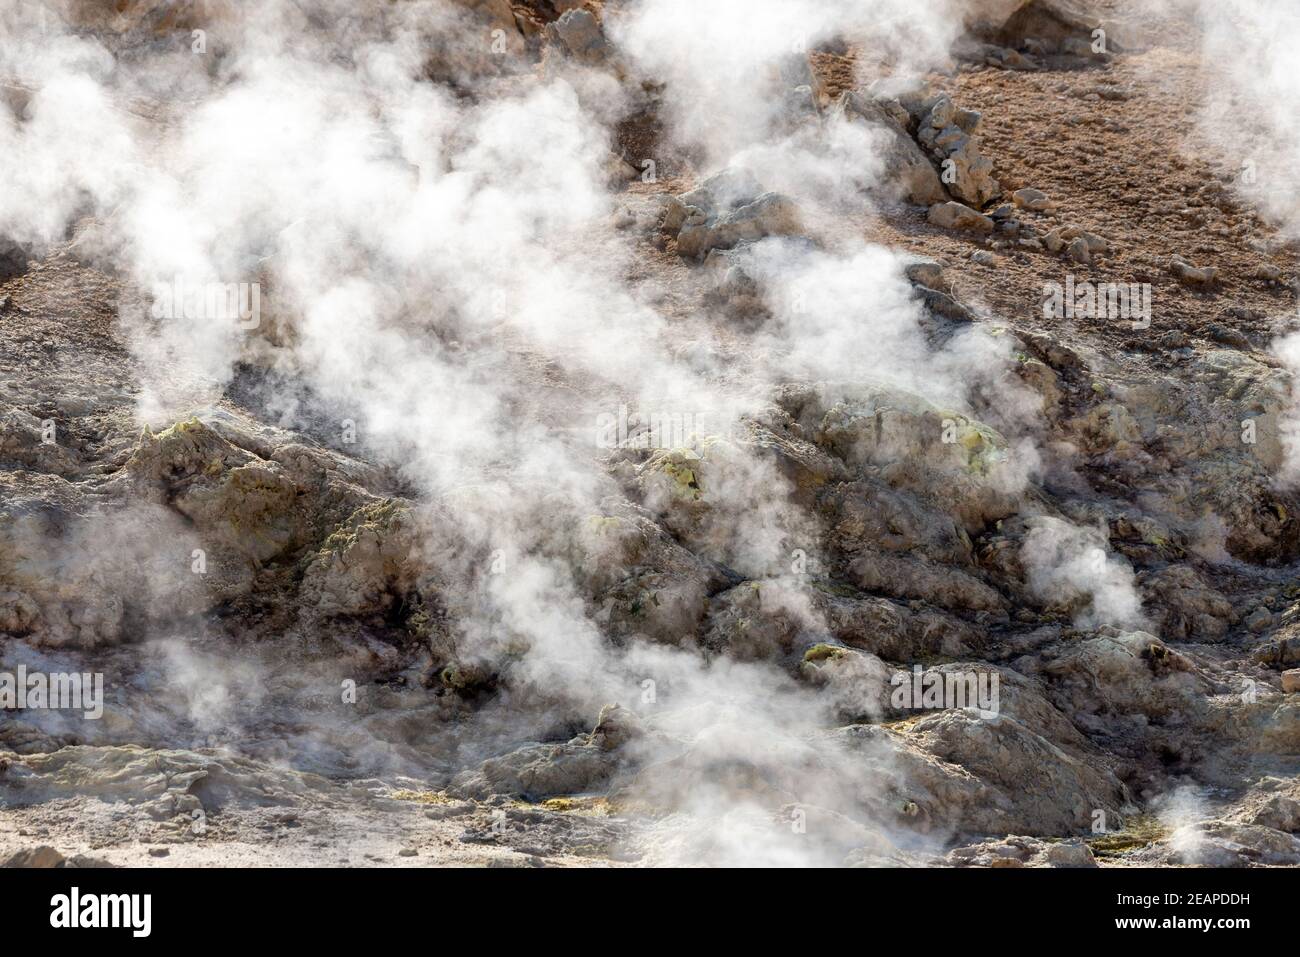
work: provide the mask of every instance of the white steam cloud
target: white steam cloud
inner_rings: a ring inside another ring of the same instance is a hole
[[[186,55],[118,62],[102,45],[50,21],[42,31],[21,5],[0,11],[0,69],[31,93],[21,111],[0,109],[0,233],[38,248],[60,241],[72,220],[89,214],[104,225],[94,252],[137,292],[123,297],[121,323],[143,384],[139,420],[163,426],[216,402],[243,362],[298,384],[354,422],[365,455],[392,466],[438,515],[426,532],[469,544],[440,570],[460,617],[467,659],[522,647],[513,703],[524,707],[530,689],[588,719],[607,701],[629,704],[648,675],[692,705],[680,728],[701,764],[744,763],[770,774],[815,763],[807,738],[828,724],[826,706],[768,666],[707,663],[682,634],[683,648],[637,640],[611,645],[583,596],[572,556],[592,518],[623,493],[579,428],[619,405],[710,410],[724,430],[786,380],[873,381],[920,394],[938,405],[970,411],[975,392],[1000,411],[1020,450],[1008,488],[1017,491],[1035,468],[1033,403],[1006,377],[1007,350],[977,328],[932,344],[898,255],[856,239],[764,240],[746,254],[773,310],[742,354],[730,350],[731,331],[663,306],[665,289],[629,278],[643,250],[612,224],[618,198],[607,185],[612,126],[630,97],[611,75],[571,65],[522,84],[508,74],[432,83],[426,71],[430,36],[454,63],[474,65],[491,39],[484,29],[447,42],[447,24],[464,24],[456,7],[434,2],[368,5],[364,20],[343,0],[303,4],[273,0],[211,28],[225,55],[211,72]],[[610,11],[607,31],[635,69],[659,79],[672,139],[710,171],[740,164],[808,209],[855,201],[881,168],[877,140],[861,126],[791,122],[790,90],[810,81],[805,50],[843,36],[867,44],[901,76],[941,60],[962,23],[950,2],[758,3],[648,0]],[[700,553],[746,576],[765,577],[810,525],[769,461],[722,443]],[[1044,598],[1076,606],[1082,624],[1137,624],[1142,614],[1129,569],[1105,554],[1103,535],[1052,520],[1034,529],[1024,547],[1032,587]],[[681,800],[683,858],[708,840],[719,863],[807,861],[808,844],[751,841],[755,808],[706,775]],[[264,282],[259,329],[182,316],[161,321],[148,312],[148,291],[179,278],[186,284]],[[157,654],[193,721],[206,729],[230,720],[229,684],[204,685],[199,676],[219,663],[164,640]],[[824,791],[828,807],[872,786],[849,771],[814,767],[809,792]],[[122,105],[169,87],[184,92],[139,115]],[[810,633],[822,627],[796,588],[787,602]],[[499,553],[509,574],[488,577],[471,566]],[[295,395],[276,400],[292,425]]]

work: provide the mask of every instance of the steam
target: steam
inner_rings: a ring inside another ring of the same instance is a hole
[[[927,0],[919,4],[902,0],[854,0],[832,6],[809,0],[754,4],[736,0],[722,0],[703,6],[684,0],[647,0],[610,19],[610,33],[636,66],[663,81],[676,137],[702,152],[708,167],[723,165],[745,149],[763,142],[784,117],[791,88],[813,82],[805,61],[809,50],[833,40],[850,38],[890,61],[891,73],[908,74],[942,61],[963,25],[955,3],[945,0]]]
[[[1198,111],[1197,135],[1226,167],[1226,183],[1278,230],[1277,241],[1256,251],[1268,255],[1282,251],[1294,253],[1292,245],[1300,236],[1300,190],[1296,189],[1297,135],[1300,131],[1300,114],[1287,107],[1300,93],[1300,10],[1284,0],[1230,0],[1224,3],[1189,0],[1183,5],[1195,14],[1200,40],[1200,67],[1205,93]],[[1300,477],[1300,405],[1292,389],[1291,399],[1278,424],[1285,457],[1278,471],[1278,481],[1290,488]],[[1272,349],[1294,378],[1300,373],[1300,333],[1295,332],[1298,316],[1285,317]]]
[[[1168,842],[1178,855],[1178,860],[1189,865],[1204,865],[1213,863],[1203,858],[1207,850],[1207,840],[1201,825],[1213,817],[1213,811],[1204,789],[1191,785],[1183,785],[1163,794],[1153,802],[1157,818],[1170,832]]]
[[[1078,627],[1097,627],[1103,625],[1130,628],[1141,627],[1144,621],[1131,567],[1107,551],[1107,537],[1102,530],[1074,526],[1059,519],[1044,516],[1036,519],[1023,543],[1021,554],[1031,592],[1046,602],[1071,609]]]
[[[1206,72],[1206,98],[1201,108],[1200,133],[1214,143],[1227,163],[1237,188],[1264,214],[1278,223],[1284,238],[1300,239],[1300,195],[1294,187],[1295,137],[1300,131],[1300,119],[1294,111],[1277,106],[1291,101],[1299,89],[1296,40],[1300,39],[1300,11],[1284,0],[1231,0],[1225,3],[1200,3],[1196,10],[1201,30],[1202,69]]]
[[[0,232],[37,247],[55,243],[78,215],[91,214],[107,227],[99,253],[138,294],[124,296],[120,321],[143,386],[138,419],[157,428],[217,402],[245,363],[309,391],[339,417],[311,423],[328,436],[353,420],[364,455],[389,466],[433,508],[422,530],[439,556],[439,592],[456,613],[458,652],[471,662],[519,649],[512,690],[492,716],[506,741],[526,741],[542,711],[559,724],[589,720],[608,701],[632,707],[646,678],[672,690],[673,708],[654,719],[691,746],[698,787],[678,790],[671,767],[640,781],[645,793],[669,798],[688,823],[673,832],[683,859],[708,842],[720,863],[838,860],[835,849],[786,840],[784,823],[705,772],[726,763],[750,766],[783,796],[802,789],[843,808],[874,785],[859,771],[824,766],[809,739],[831,722],[825,704],[770,667],[704,660],[684,634],[679,648],[634,635],[616,647],[586,605],[583,530],[626,494],[586,439],[599,414],[632,407],[710,410],[722,434],[790,379],[881,382],[969,412],[975,393],[1000,410],[1021,452],[1006,491],[1019,491],[1037,468],[1032,401],[1006,377],[1008,348],[975,329],[932,343],[898,255],[856,239],[819,234],[811,244],[766,239],[744,254],[771,308],[744,355],[728,352],[731,329],[663,307],[663,289],[629,278],[643,249],[612,225],[617,196],[609,189],[610,125],[631,107],[630,95],[608,74],[571,65],[518,84],[487,49],[491,35],[445,3],[370,4],[362,20],[353,0],[273,1],[210,28],[224,55],[210,71],[175,55],[129,63],[51,20],[45,33],[8,6],[0,26],[18,41],[0,50],[0,68],[32,89],[22,113],[0,110],[0,153],[8,188],[0,199]],[[878,139],[840,120],[823,129],[791,110],[790,91],[807,83],[806,48],[847,35],[880,50],[900,75],[941,60],[961,21],[948,2],[712,3],[648,0],[611,13],[607,29],[634,69],[659,79],[673,139],[709,170],[742,165],[811,211],[854,201],[881,169]],[[706,449],[711,515],[693,543],[701,557],[746,577],[766,578],[814,534],[788,479],[742,444],[720,441]],[[1142,618],[1130,570],[1104,553],[1104,535],[1051,520],[1033,529],[1023,550],[1031,585],[1044,599],[1077,606],[1081,624],[1132,624]],[[205,733],[238,728],[237,688],[264,693],[266,671],[191,650],[168,634],[152,652],[190,722]],[[142,292],[179,280],[187,285],[264,282],[259,328],[249,331],[202,316],[155,317]],[[171,76],[187,94],[148,118],[122,110],[125,98],[164,89]],[[826,631],[799,585],[786,585],[781,603],[808,636]],[[446,84],[428,79],[430,43],[452,67]],[[296,426],[297,394],[289,388],[271,404]],[[149,542],[160,522],[148,515],[129,522]],[[649,495],[647,506],[668,513],[673,501]],[[94,547],[115,550],[120,540],[104,534]],[[810,781],[796,782],[790,768],[810,768]],[[560,385],[538,386],[540,367]]]

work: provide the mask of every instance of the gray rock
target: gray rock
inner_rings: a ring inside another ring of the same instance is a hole
[[[608,783],[617,766],[616,756],[596,744],[561,743],[528,745],[502,756],[485,761],[479,769],[463,771],[454,778],[447,789],[448,794],[456,798],[481,800],[496,795],[538,800],[587,792]]]
[[[827,115],[842,117],[846,119],[859,118],[887,132],[888,137],[884,157],[886,179],[898,189],[912,203],[926,206],[947,200],[948,196],[933,165],[911,137],[896,115],[891,114],[887,107],[858,94],[846,91],[830,108]]]
[[[980,115],[974,111],[959,109],[947,95],[941,95],[931,103],[928,110],[918,121],[917,139],[941,170],[951,170],[951,177],[940,177],[948,185],[949,191],[956,199],[974,206],[982,206],[998,196],[1001,190],[992,175],[993,163],[981,154],[977,140],[972,135],[978,127]]]
[[[560,44],[569,55],[579,60],[591,63],[600,61],[607,55],[609,47],[598,22],[589,11],[579,8],[566,10],[556,21],[547,25],[546,32],[553,42]]]
[[[992,219],[959,202],[950,201],[930,206],[927,218],[930,224],[944,228],[971,231],[983,233],[991,233],[995,227]]]
[[[944,290],[943,265],[935,260],[922,260],[906,265],[904,271],[906,276],[912,283],[938,290]]]
[[[1248,630],[1255,634],[1263,633],[1272,627],[1274,619],[1270,611],[1263,607],[1257,607],[1245,618],[1244,623]]]
[[[1047,851],[1046,858],[1048,865],[1053,867],[1080,868],[1096,867],[1097,863],[1088,845],[1080,841],[1070,841],[1052,845]]]
[[[0,283],[26,273],[32,252],[26,247],[4,236],[0,236]]]
[[[1036,212],[1048,212],[1055,208],[1055,204],[1046,194],[1039,190],[1030,188],[1024,188],[1015,191],[1011,196],[1015,205],[1021,208]]]
[[[701,259],[714,248],[731,248],[744,241],[754,241],[767,236],[796,236],[803,230],[797,206],[790,198],[773,192],[766,192],[751,201],[734,205],[716,204],[711,212],[695,207],[687,207],[690,211],[677,234],[677,248],[680,255]]]
[[[1195,267],[1178,258],[1174,258],[1170,263],[1169,271],[1185,285],[1200,287],[1207,287],[1212,285],[1217,281],[1218,271],[1217,267]]]

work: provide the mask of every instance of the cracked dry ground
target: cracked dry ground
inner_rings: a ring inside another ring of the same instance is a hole
[[[1008,377],[1034,402],[1045,469],[1022,491],[993,483],[988,462],[1015,456],[995,396],[959,414],[872,384],[785,383],[733,438],[692,452],[621,452],[600,462],[621,490],[554,546],[608,643],[684,643],[714,668],[765,661],[773,671],[772,697],[814,693],[832,718],[773,758],[720,749],[687,703],[553,703],[508,642],[466,655],[454,563],[488,567],[491,549],[451,520],[460,505],[495,492],[474,481],[431,501],[397,469],[337,441],[338,409],[247,356],[227,389],[142,432],[138,412],[147,372],[116,321],[121,303],[139,293],[81,251],[88,225],[0,287],[0,399],[9,411],[0,433],[0,670],[103,671],[108,699],[100,722],[8,711],[0,725],[0,860],[26,865],[89,864],[611,866],[736,860],[717,820],[692,821],[691,791],[705,785],[786,842],[793,810],[807,823],[789,860],[818,863],[968,865],[1300,865],[1300,702],[1281,674],[1300,665],[1299,496],[1277,484],[1290,382],[1269,344],[1292,326],[1294,254],[1230,187],[1240,161],[1199,142],[1184,114],[1198,82],[1194,42],[1177,23],[1108,58],[1049,57],[1033,72],[969,64],[928,78],[931,90],[981,114],[980,144],[1004,193],[1031,186],[1055,201],[1052,212],[1012,211],[1027,236],[1070,224],[1105,238],[1107,250],[1077,263],[1004,229],[974,236],[930,224],[925,206],[892,201],[820,215],[812,239],[829,247],[860,237],[933,262],[912,273],[931,342],[971,322],[1010,344]],[[666,155],[660,182],[622,184],[621,228],[639,248],[628,278],[658,289],[656,306],[673,322],[747,367],[754,319],[716,287],[716,271],[681,255],[662,198],[701,185],[690,159]],[[731,566],[709,491],[732,480],[754,452],[787,482],[825,560],[801,580]],[[1045,597],[1023,559],[1032,543],[1068,524],[1082,535],[1081,552],[1108,551],[1131,566],[1143,609],[1141,630],[1088,623],[1068,586]],[[902,713],[888,704],[888,674],[913,667],[998,675],[1001,712]],[[1075,279],[1152,284],[1152,327],[1116,320],[1042,318],[1042,285]],[[596,392],[503,331],[500,365],[555,412]],[[852,75],[852,50],[814,53],[825,111]],[[1217,283],[1192,288],[1169,272],[1172,257],[1220,269]],[[653,112],[622,128],[630,157],[655,149]],[[955,448],[936,439],[949,420],[963,436]],[[194,548],[205,550],[206,574],[188,573]],[[41,441],[44,420],[57,423],[57,445]],[[537,721],[521,738],[517,715]]]

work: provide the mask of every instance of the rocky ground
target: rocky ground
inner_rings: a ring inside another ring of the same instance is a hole
[[[51,21],[7,24],[38,42],[0,60],[0,164],[25,198],[0,205],[0,672],[103,673],[104,713],[8,708],[0,719],[0,860],[16,866],[169,865],[605,866],[699,864],[998,866],[1293,865],[1300,863],[1300,519],[1288,337],[1296,329],[1295,247],[1285,219],[1240,177],[1249,156],[1194,109],[1218,87],[1194,4],[1046,0],[937,4],[915,20],[811,13],[809,46],[792,53],[782,19],[756,4],[758,35],[742,58],[715,44],[718,17],[671,3],[447,1],[351,18],[330,5],[278,5],[251,28],[230,4],[52,4]],[[160,319],[148,310],[153,283],[183,270],[262,284],[262,320],[252,331]],[[1094,308],[1044,315],[1045,283],[1146,285],[1150,320]],[[899,703],[897,675],[996,681],[995,702]],[[297,115],[273,113],[266,95],[334,91]],[[689,418],[669,442],[636,412]],[[203,138],[233,108],[240,136]]]

